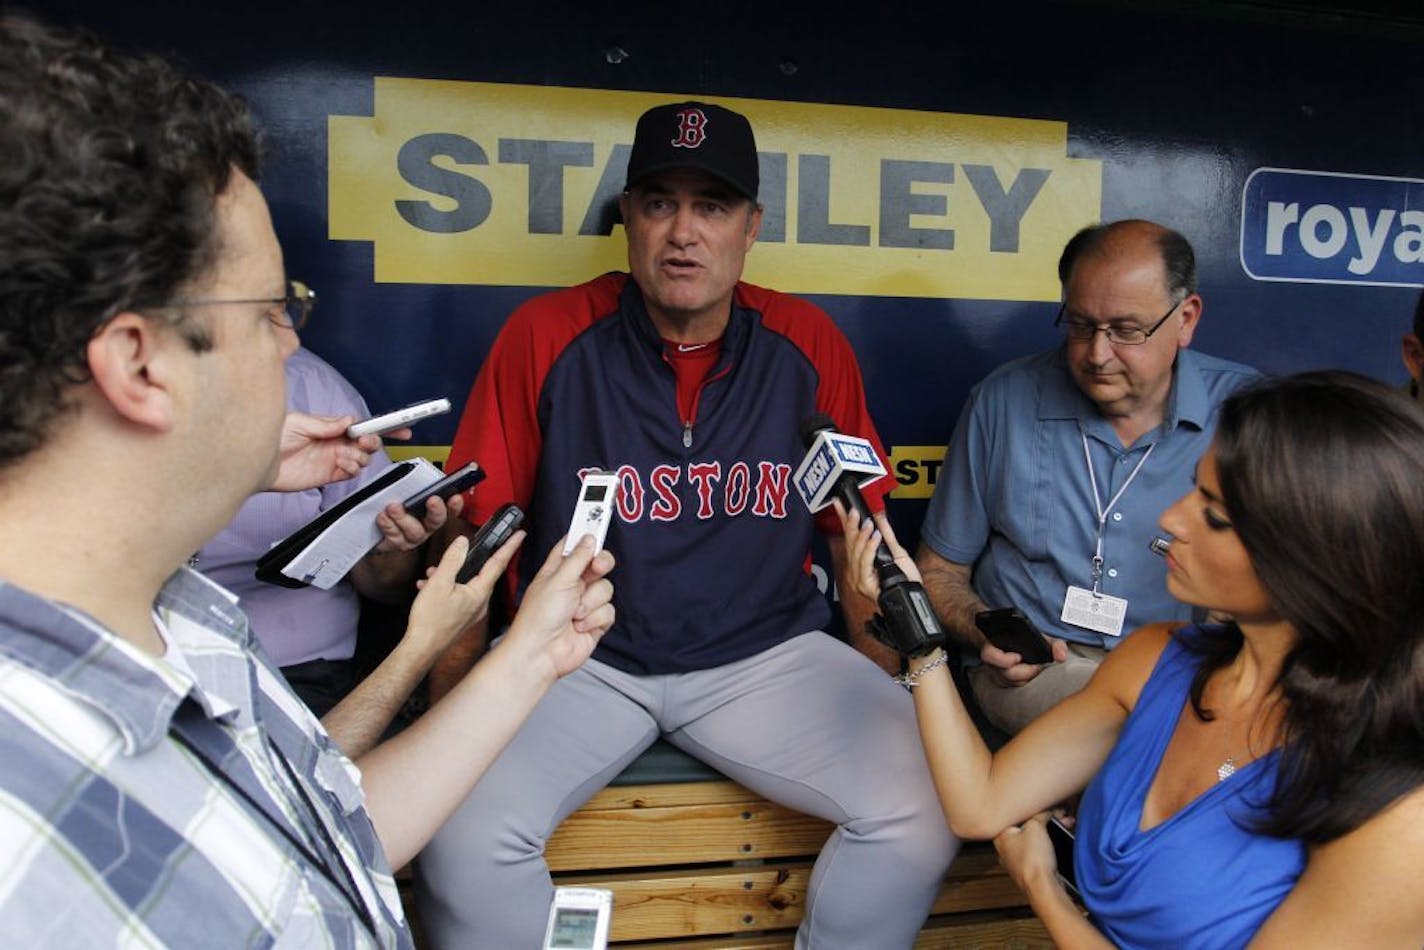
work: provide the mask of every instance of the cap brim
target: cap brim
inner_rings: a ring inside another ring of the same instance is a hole
[[[754,202],[758,201],[757,195],[749,190],[742,184],[724,175],[718,171],[694,161],[677,161],[654,165],[645,169],[635,178],[628,178],[625,182],[625,191],[644,181],[654,175],[677,169],[691,169],[703,172],[726,184],[739,194]]]

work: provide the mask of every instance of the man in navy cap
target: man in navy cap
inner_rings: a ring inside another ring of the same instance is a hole
[[[527,947],[540,939],[553,893],[543,845],[555,827],[660,736],[760,794],[838,825],[814,869],[797,945],[824,948],[910,947],[957,847],[940,811],[920,750],[909,696],[862,653],[824,632],[831,612],[808,571],[814,519],[791,492],[790,474],[804,453],[798,426],[808,415],[824,411],[842,430],[876,440],[853,351],[826,314],[808,302],[739,281],[762,219],[756,146],[747,118],[715,104],[686,102],[650,108],[638,122],[620,206],[627,237],[630,270],[536,298],[511,315],[476,380],[454,442],[450,465],[478,458],[488,478],[466,498],[465,515],[477,524],[510,499],[528,511],[529,550],[544,550],[566,530],[585,471],[617,472],[620,488],[606,545],[618,556],[617,620],[584,670],[558,683],[420,859],[421,907],[427,934],[438,947]],[[839,575],[844,549],[831,517],[822,521]],[[445,661],[452,678],[482,641]],[[536,565],[524,557],[517,570],[521,591]],[[880,509],[883,489],[871,486],[868,502]]]

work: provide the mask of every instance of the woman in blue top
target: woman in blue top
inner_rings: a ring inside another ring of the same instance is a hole
[[[1180,600],[1234,618],[1233,622],[1176,629],[1159,624],[1138,630],[1113,651],[1086,688],[1043,715],[994,755],[983,745],[936,651],[908,662],[922,737],[949,823],[963,838],[995,838],[1002,858],[1060,947],[1424,947],[1424,413],[1402,396],[1363,378],[1341,373],[1317,373],[1266,382],[1231,398],[1222,408],[1213,447],[1198,463],[1194,488],[1163,515],[1160,525],[1172,535],[1167,586]],[[1077,818],[1076,877],[1091,918],[1085,918],[1058,881],[1044,810],[1086,788]],[[848,547],[862,593],[877,594],[872,553],[882,531],[901,568],[914,577],[914,565],[886,526],[860,525],[846,518]]]

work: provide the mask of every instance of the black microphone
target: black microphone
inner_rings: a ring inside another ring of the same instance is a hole
[[[877,602],[879,611],[866,626],[874,637],[904,655],[917,656],[944,645],[946,637],[922,584],[909,579],[895,562],[894,557],[882,539],[877,545],[874,556],[876,570],[881,589]],[[859,487],[864,473],[844,469],[838,460],[843,456],[854,458],[875,454],[868,442],[841,434],[832,419],[822,412],[806,417],[801,426],[801,435],[808,448],[808,457],[801,467],[808,472],[807,483],[796,486],[809,505],[814,498],[836,497],[848,511],[855,511],[863,522],[873,518]],[[827,448],[835,448],[828,454],[832,461],[816,466],[812,457],[822,454]],[[875,468],[884,471],[875,457]]]

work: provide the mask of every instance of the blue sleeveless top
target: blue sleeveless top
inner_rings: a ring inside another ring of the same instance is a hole
[[[1188,627],[1168,642],[1106,763],[1084,793],[1078,816],[1075,868],[1079,888],[1096,925],[1120,948],[1227,948],[1244,946],[1290,891],[1305,866],[1306,850],[1300,841],[1266,837],[1251,830],[1275,790],[1277,751],[1246,765],[1149,831],[1140,831],[1144,801],[1184,707],[1197,661],[1178,641],[1196,630]]]

